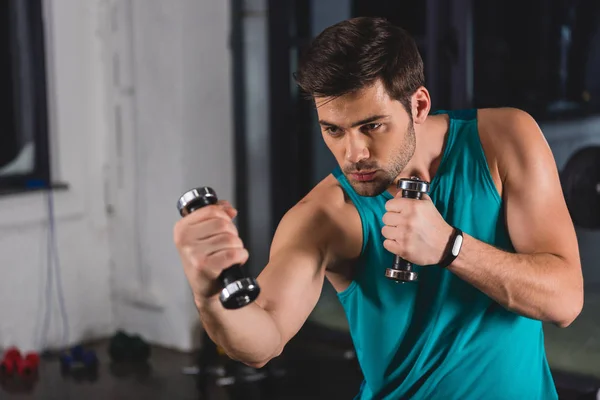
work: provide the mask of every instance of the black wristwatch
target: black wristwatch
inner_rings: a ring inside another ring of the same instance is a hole
[[[458,256],[460,252],[462,246],[463,240],[463,232],[454,226],[454,230],[446,247],[445,254],[439,264],[440,267],[445,268],[451,264]]]

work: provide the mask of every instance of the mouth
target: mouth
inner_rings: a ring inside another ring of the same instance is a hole
[[[353,179],[361,182],[365,182],[372,181],[375,177],[377,171],[366,172],[362,171],[364,172],[351,173],[350,175]]]

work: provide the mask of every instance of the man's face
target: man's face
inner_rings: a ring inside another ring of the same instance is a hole
[[[375,84],[354,93],[335,98],[315,98],[317,110],[323,136],[326,144],[335,157],[342,170],[355,191],[361,196],[377,196],[389,188],[413,156],[416,142],[413,121],[400,102],[390,98],[382,83],[379,81]]]

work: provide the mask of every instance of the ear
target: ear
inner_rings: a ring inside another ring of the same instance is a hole
[[[412,108],[413,120],[415,124],[420,124],[424,123],[426,119],[429,114],[431,107],[431,100],[430,95],[428,91],[425,87],[421,87],[412,95]]]

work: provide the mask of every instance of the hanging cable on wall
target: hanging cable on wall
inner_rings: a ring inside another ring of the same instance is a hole
[[[53,192],[51,188],[45,191],[48,217],[47,233],[46,264],[46,272],[44,288],[45,288],[45,298],[40,307],[44,309],[43,318],[42,329],[36,328],[36,344],[39,349],[46,349],[48,346],[48,334],[52,318],[53,292],[53,287],[55,282],[62,326],[62,337],[59,344],[60,348],[68,345],[69,341],[69,323],[62,281],[62,272],[57,242],[57,238],[55,212]]]

